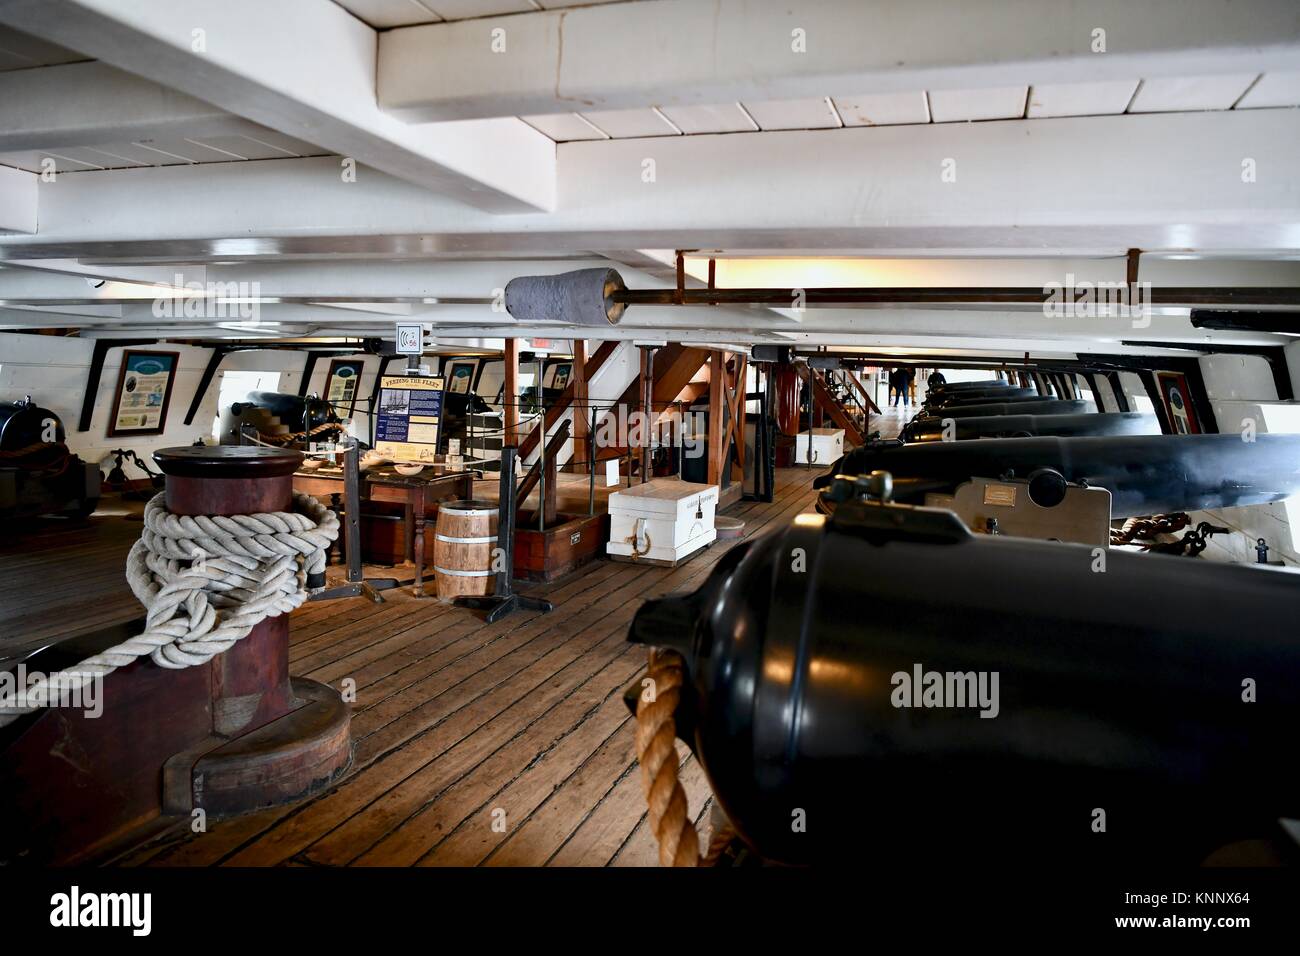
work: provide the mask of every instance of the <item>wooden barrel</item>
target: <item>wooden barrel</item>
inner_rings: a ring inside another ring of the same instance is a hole
[[[434,545],[434,567],[437,598],[448,602],[460,595],[482,596],[493,593],[495,576],[492,567],[492,553],[497,546],[497,526],[498,508],[496,503],[472,500],[443,502],[439,504]]]

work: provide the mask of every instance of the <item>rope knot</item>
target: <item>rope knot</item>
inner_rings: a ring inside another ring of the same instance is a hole
[[[227,516],[179,516],[167,511],[162,493],[146,504],[143,532],[129,552],[126,571],[128,584],[147,612],[144,632],[50,678],[80,686],[147,655],[159,666],[175,669],[204,664],[246,636],[260,621],[294,610],[307,599],[306,575],[324,571],[329,547],[339,534],[339,517],[310,496],[294,494],[294,511]],[[0,702],[0,727],[42,705],[21,692]]]

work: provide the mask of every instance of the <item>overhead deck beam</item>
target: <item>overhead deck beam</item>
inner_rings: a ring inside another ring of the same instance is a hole
[[[0,73],[0,151],[34,150],[152,139],[238,135],[256,129],[255,124],[195,98],[99,62],[86,62]]]
[[[0,166],[0,236],[6,233],[35,234],[38,226],[38,177],[31,173],[9,167]]]
[[[566,144],[560,148],[560,206],[548,216],[488,215],[389,177],[371,173],[343,185],[334,159],[323,158],[84,173],[42,190],[40,237],[35,241],[0,237],[0,259],[81,256],[426,256],[441,253],[553,253],[558,250],[688,248],[737,250],[880,250],[935,254],[1123,255],[1129,248],[1221,252],[1292,250],[1300,246],[1300,191],[1296,188],[1294,156],[1300,155],[1300,109],[1117,116],[764,133]],[[655,160],[655,182],[640,181],[645,158]],[[1252,159],[1255,175],[1243,177],[1243,160]],[[809,155],[818,157],[816,176],[807,173]]]
[[[555,155],[552,141],[518,119],[480,120],[452,125],[408,125],[380,111],[375,100],[377,33],[330,0],[151,0],[8,0],[0,6],[0,21],[192,96],[418,186],[491,212],[534,212],[555,206]],[[355,182],[346,182],[341,159],[330,160],[333,181],[355,188],[375,173],[357,169]]]
[[[1116,80],[1215,73],[1255,73],[1271,69],[1293,69],[1300,36],[1300,8],[1288,0],[1089,0],[1016,0],[976,3],[965,0],[823,0],[817,3],[791,3],[786,0],[658,0],[414,26],[386,31],[380,38],[379,95],[383,108],[408,119],[424,121],[754,100],[774,100],[874,93]]]

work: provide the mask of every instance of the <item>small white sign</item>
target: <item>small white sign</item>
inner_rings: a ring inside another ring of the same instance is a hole
[[[419,355],[423,353],[423,329],[421,323],[409,324],[397,323],[396,328],[396,350],[398,354]]]
[[[449,456],[455,456],[460,454],[461,444],[459,439],[450,439],[449,437],[447,444],[448,445],[447,452]]]
[[[614,487],[618,486],[620,482],[619,473],[619,461],[616,457],[606,460],[605,473],[605,481],[607,487]]]

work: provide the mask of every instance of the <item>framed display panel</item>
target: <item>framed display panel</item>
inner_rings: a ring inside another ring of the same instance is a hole
[[[550,374],[550,383],[548,387],[555,390],[562,390],[567,387],[572,374],[572,362],[562,362],[551,367]]]
[[[126,349],[123,353],[122,361],[107,431],[108,437],[158,435],[164,432],[171,397],[180,356],[178,352]]]
[[[1200,434],[1201,430],[1197,417],[1186,375],[1178,372],[1161,371],[1156,373],[1161,398],[1174,434]]]
[[[324,388],[324,397],[334,408],[336,412],[346,406],[348,418],[355,416],[355,407],[364,365],[363,360],[349,359],[333,359],[330,364]]]
[[[472,392],[479,364],[477,359],[453,359],[448,362],[445,370],[446,386],[447,393],[462,395]]]

